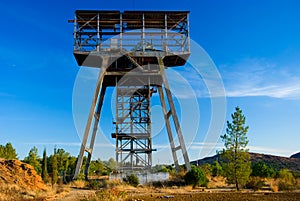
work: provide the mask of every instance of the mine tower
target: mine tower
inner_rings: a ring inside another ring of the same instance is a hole
[[[115,87],[116,107],[114,124],[115,129],[111,136],[115,141],[117,172],[137,172],[150,171],[152,164],[152,152],[156,150],[152,148],[151,123],[151,98],[153,93],[158,93],[161,104],[173,159],[176,170],[179,171],[178,150],[182,154],[184,162],[189,171],[190,164],[182,132],[166,74],[167,68],[185,65],[186,61],[190,57],[189,11],[135,11],[93,10],[76,10],[74,19],[69,21],[74,23],[74,56],[79,66],[100,68],[99,74],[86,125],[74,177],[77,178],[81,168],[85,152],[88,153],[85,169],[85,176],[88,177],[88,171],[93,151],[104,98],[107,87]],[[177,136],[179,145],[173,141]]]

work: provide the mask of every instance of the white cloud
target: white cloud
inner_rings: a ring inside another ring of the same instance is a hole
[[[193,142],[189,148],[189,149],[196,150],[206,149],[210,150],[215,149],[221,149],[223,148],[223,144],[219,143],[207,142]]]
[[[288,68],[283,66],[279,66],[264,59],[245,59],[241,61],[231,65],[221,65],[220,67],[223,72],[221,73],[225,84],[226,94],[227,97],[238,97],[261,96],[265,96],[274,98],[293,99],[300,99],[300,74],[292,68]]]
[[[250,152],[259,153],[275,155],[280,155],[288,157],[295,151],[293,150],[288,150],[284,149],[286,150],[271,148],[267,147],[253,146],[248,146]]]
[[[49,145],[56,146],[54,145],[61,146],[67,146],[80,147],[81,145],[81,143],[77,142],[33,142],[31,143],[27,143],[25,144],[34,145]],[[115,146],[109,143],[95,143],[94,147],[112,147]],[[89,145],[88,143],[87,146]]]
[[[262,96],[266,96],[276,98],[298,99],[300,99],[300,83],[290,83],[288,84],[277,85],[269,86],[260,86],[262,87],[256,86],[251,87],[253,88],[249,88],[233,89],[235,88],[229,89],[226,93],[227,97],[237,97]]]

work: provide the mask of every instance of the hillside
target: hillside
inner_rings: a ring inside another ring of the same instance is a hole
[[[250,153],[251,157],[251,161],[252,163],[256,163],[261,161],[272,166],[273,167],[277,170],[279,170],[285,168],[286,168],[294,172],[296,172],[300,173],[300,158],[292,157],[294,158],[283,157],[271,155],[254,153]],[[192,161],[191,163],[197,165],[195,164],[202,165],[208,163],[210,164],[217,160],[219,161],[218,155],[214,155],[216,156],[208,157],[196,161]]]
[[[300,151],[299,153],[294,154],[290,157],[293,158],[300,158]]]
[[[0,158],[0,200],[22,200],[29,197],[33,197],[39,192],[43,191],[47,191],[47,187],[44,183],[41,178],[36,172],[32,166],[22,162],[18,160],[8,160]]]

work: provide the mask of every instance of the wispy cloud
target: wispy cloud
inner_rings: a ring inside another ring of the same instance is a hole
[[[296,151],[294,150],[280,149],[267,147],[255,146],[249,146],[246,148],[248,148],[250,152],[267,154],[276,155],[280,155],[288,157],[293,153]],[[223,149],[224,147],[223,143],[218,143],[200,142],[193,142],[189,148],[189,149],[194,150],[199,150],[199,153],[204,150],[219,150]],[[215,153],[216,152],[212,151],[211,153]]]
[[[77,142],[33,142],[31,143],[27,143],[25,144],[34,145],[45,145],[56,146],[54,145],[59,146],[65,146],[80,147],[81,145],[81,143]],[[112,147],[115,146],[109,143],[95,143],[94,147]]]
[[[281,155],[289,157],[295,150],[289,150],[283,149],[285,150],[279,149],[266,147],[254,146],[248,146],[248,147],[251,153],[252,152],[257,153],[261,153],[275,155]]]
[[[239,97],[260,96],[264,96],[276,98],[291,99],[300,99],[300,72],[295,72],[294,68],[284,66],[280,66],[265,59],[251,58],[253,59],[245,59],[234,64],[230,65],[229,64],[220,66],[222,77],[224,81],[226,92],[226,97]]]
[[[193,66],[186,66],[181,68],[175,69],[168,69],[167,73],[169,82],[170,82],[171,89],[174,89],[173,92],[176,97],[182,99],[201,98],[205,98],[209,97],[211,98],[220,97],[224,97],[225,95],[224,85],[223,84],[222,79],[216,67],[212,64],[209,66],[204,66],[202,67],[199,63],[200,66],[197,65]]]
[[[267,86],[260,86],[262,87],[257,86],[253,86],[253,88],[229,89],[228,90],[226,94],[228,97],[232,97],[261,96],[266,96],[276,98],[296,99],[300,99],[300,83],[290,83],[288,84],[277,85]]]
[[[214,148],[219,149],[223,148],[223,144],[219,143],[215,142],[217,143],[209,142],[193,142],[190,147],[192,149],[200,149],[198,148],[203,149],[203,148],[206,149],[210,149]]]

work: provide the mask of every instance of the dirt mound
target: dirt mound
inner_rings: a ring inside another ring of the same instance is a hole
[[[47,186],[44,183],[41,178],[36,172],[32,166],[22,162],[18,160],[8,160],[0,158],[0,186],[17,186],[24,191],[34,191],[47,190]]]

